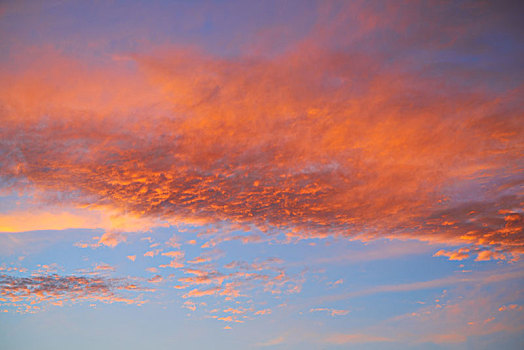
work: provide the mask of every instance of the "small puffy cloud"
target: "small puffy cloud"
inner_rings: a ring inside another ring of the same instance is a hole
[[[239,314],[244,314],[245,312],[245,310],[243,310],[232,308],[228,308],[223,310],[224,313]]]
[[[271,309],[261,309],[263,310],[259,310],[254,313],[254,315],[266,315],[271,314]]]
[[[188,309],[192,311],[195,311],[196,309],[196,304],[193,302],[189,300],[183,303],[183,307]]]
[[[173,258],[183,258],[185,254],[185,252],[183,251],[171,251],[167,252],[164,252],[160,255],[165,256],[167,256]]]
[[[461,248],[456,251],[452,251],[440,250],[436,252],[433,256],[436,257],[446,257],[450,260],[456,260],[458,261],[463,260],[469,258],[468,252],[471,251],[467,248]]]
[[[343,279],[339,279],[333,282],[330,282],[327,284],[331,287],[335,287],[335,286],[343,284]]]
[[[116,268],[107,264],[101,264],[96,266],[95,270],[110,271],[114,271],[115,269]]]
[[[171,260],[170,263],[166,264],[162,264],[158,266],[161,268],[165,268],[167,267],[176,268],[183,268],[184,266],[184,264],[176,260]]]
[[[112,248],[116,247],[119,244],[127,241],[127,237],[123,234],[122,233],[110,232],[105,232],[100,238],[98,242],[99,245],[104,245],[108,246]]]
[[[163,281],[163,277],[160,275],[155,275],[155,276],[149,279],[148,280],[149,283],[159,283]]]
[[[478,253],[478,254],[475,260],[476,261],[480,261],[499,260],[506,260],[507,258],[505,254],[489,250],[483,250]]]
[[[510,304],[508,305],[504,305],[499,308],[498,311],[502,312],[505,311],[510,311],[512,310],[521,311],[524,309],[523,306],[522,306],[515,304]]]
[[[159,254],[160,254],[161,250],[162,249],[158,249],[150,251],[149,251],[145,253],[144,254],[145,257],[153,257]]]
[[[197,257],[193,259],[188,261],[187,262],[191,264],[199,264],[207,262],[211,260],[210,258],[198,257]]]
[[[177,235],[175,234],[170,237],[170,239],[166,242],[165,243],[166,245],[173,248],[179,248],[181,245],[179,241],[179,239]]]
[[[212,288],[202,290],[198,289],[194,289],[183,295],[183,298],[196,297],[200,297],[213,295],[217,293],[217,292],[221,290],[221,286],[217,286]]]

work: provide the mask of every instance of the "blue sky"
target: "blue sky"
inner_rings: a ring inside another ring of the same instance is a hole
[[[10,349],[128,348],[265,349],[521,349],[524,342],[522,167],[523,133],[523,48],[518,4],[508,1],[485,3],[471,1],[429,2],[336,1],[126,1],[94,2],[72,1],[7,1],[0,5],[0,193],[0,348]]]

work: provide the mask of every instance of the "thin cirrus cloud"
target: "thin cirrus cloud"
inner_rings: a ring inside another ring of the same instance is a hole
[[[515,258],[524,251],[521,184],[522,122],[521,86],[516,85],[505,71],[489,71],[481,64],[463,63],[488,30],[474,23],[445,15],[454,9],[443,7],[437,18],[451,28],[436,39],[431,35],[441,29],[428,25],[416,30],[412,26],[422,22],[418,11],[412,19],[393,5],[388,16],[371,15],[367,20],[351,22],[355,29],[349,39],[338,39],[339,49],[322,39],[339,36],[351,17],[351,8],[342,8],[329,25],[324,25],[332,9],[328,5],[307,39],[295,43],[283,52],[267,56],[254,56],[250,49],[234,58],[224,57],[197,49],[170,45],[131,53],[126,58],[94,64],[49,48],[41,48],[38,61],[27,60],[13,71],[1,71],[1,177],[6,187],[17,190],[29,186],[45,192],[63,194],[61,199],[75,206],[107,206],[139,217],[181,220],[196,223],[225,223],[246,225],[268,232],[286,232],[301,237],[340,235],[366,240],[387,237],[478,246],[480,260],[509,255]],[[406,48],[417,49],[438,63],[422,65],[402,56]],[[462,8],[490,28],[501,24],[495,19],[483,17],[486,10],[480,5],[474,8]],[[395,45],[379,40],[388,30]],[[439,57],[438,51],[449,50],[451,58]]]
[[[495,297],[484,289],[475,289],[465,298],[459,293],[444,294],[432,305],[425,306],[415,311],[386,320],[380,324],[362,330],[367,336],[363,337],[359,334],[334,334],[326,338],[326,342],[340,344],[357,342],[378,342],[385,341],[402,343],[407,340],[415,344],[430,343],[449,345],[462,343],[476,335],[487,335],[502,332],[507,334],[511,332],[522,332],[522,313],[515,313],[511,316],[505,313],[504,305],[500,306],[499,301],[516,296],[512,292],[508,292],[505,287],[498,285],[497,288],[499,295]],[[482,308],[475,307],[481,304]],[[518,310],[518,305],[513,307]],[[403,331],[399,332],[400,327]]]

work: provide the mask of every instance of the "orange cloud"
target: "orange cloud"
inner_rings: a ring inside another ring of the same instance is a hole
[[[264,310],[259,310],[254,313],[254,315],[262,315],[271,314],[271,309],[262,309]]]
[[[448,257],[450,261],[451,260],[459,260],[457,261],[463,260],[469,258],[469,249],[465,248],[462,248],[454,252],[444,250],[440,250],[433,255],[434,256],[436,257],[441,256]]]
[[[404,58],[404,48],[418,48],[430,55],[443,46],[462,52],[471,49],[470,28],[442,4],[446,31],[426,21],[426,4],[412,4],[418,11],[401,12],[405,5],[388,6],[389,15],[376,14],[365,5],[350,4],[341,8],[333,24],[322,18],[309,39],[280,54],[254,57],[244,52],[233,58],[217,57],[195,49],[168,47],[128,55],[135,68],[118,59],[96,67],[77,59],[44,49],[35,61],[26,60],[0,75],[1,160],[0,175],[12,189],[31,185],[46,193],[66,193],[71,205],[105,205],[139,217],[188,222],[236,224],[266,232],[284,232],[291,239],[341,235],[367,240],[379,237],[406,238],[483,247],[497,254],[524,252],[523,225],[519,184],[522,178],[523,123],[522,88],[490,77],[481,66],[457,64],[441,65]],[[354,42],[373,42],[375,31],[402,37],[396,48],[378,45],[375,50]],[[329,38],[337,31],[352,38],[337,41],[338,50],[329,46]],[[355,6],[363,6],[359,13],[370,14],[356,20],[351,17]],[[410,23],[425,23],[424,27],[412,32],[406,30]],[[261,239],[257,235],[244,238],[247,242]]]
[[[232,308],[228,308],[223,310],[224,313],[241,314],[245,313],[245,310],[234,309]]]
[[[111,232],[127,232],[146,231],[153,227],[166,225],[166,223],[155,219],[140,217],[133,215],[119,213],[106,207],[71,207],[65,208],[59,205],[55,205],[51,203],[44,209],[40,207],[35,207],[29,203],[24,203],[30,206],[16,209],[0,214],[0,232],[22,232],[40,230],[59,230],[75,228],[81,228],[94,229],[101,228]],[[40,201],[45,194],[40,193],[34,193],[34,201]]]
[[[475,261],[480,261],[499,260],[505,260],[507,257],[503,254],[495,252],[488,250],[484,250],[479,252]]]
[[[188,261],[187,262],[191,264],[199,264],[204,263],[210,261],[210,259],[208,258],[201,257],[197,257],[193,259]]]
[[[183,307],[188,309],[192,311],[195,311],[196,309],[196,304],[193,302],[188,300],[184,302]]]
[[[58,213],[41,212],[39,213],[30,213],[23,211],[25,212],[13,212],[0,215],[0,232],[19,232],[41,230],[59,230],[71,228],[93,228],[93,222],[97,222],[99,218],[95,215],[80,215],[66,212]]]
[[[115,269],[116,268],[112,266],[107,264],[101,264],[96,266],[95,270],[110,271],[114,271]]]
[[[144,254],[145,257],[153,257],[159,254],[160,254],[161,250],[162,249],[158,249],[150,251],[149,251],[145,253]]]
[[[104,233],[100,239],[99,238],[98,244],[102,244],[110,247],[113,248],[119,244],[127,241],[127,237],[121,233],[107,232],[105,233]]]
[[[169,264],[163,264],[158,267],[164,268],[167,267],[177,268],[181,268],[184,267],[184,264],[176,260],[172,260]]]
[[[167,256],[173,258],[177,258],[179,259],[184,257],[185,253],[182,251],[170,251],[168,252],[164,252],[160,254],[163,256]]]
[[[183,298],[195,297],[199,297],[213,295],[217,293],[217,292],[222,288],[218,286],[212,288],[203,290],[195,289],[194,289],[183,295]]]
[[[504,305],[499,308],[498,311],[502,312],[503,311],[513,310],[522,311],[524,309],[523,306],[520,306],[516,304],[512,304],[508,305]]]

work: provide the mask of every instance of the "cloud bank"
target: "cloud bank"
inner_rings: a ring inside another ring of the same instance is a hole
[[[238,224],[268,232],[282,232],[301,237],[337,235],[367,240],[380,237],[407,238],[476,246],[480,261],[501,254],[515,257],[524,252],[522,176],[523,126],[522,84],[513,78],[522,74],[495,65],[502,59],[493,55],[487,36],[491,31],[504,34],[507,41],[518,40],[512,23],[503,24],[505,10],[479,6],[439,5],[429,12],[423,4],[391,5],[380,14],[372,8],[379,3],[355,3],[345,6],[333,2],[320,7],[319,16],[307,38],[297,40],[278,53],[261,54],[250,48],[232,57],[208,53],[200,49],[168,45],[140,50],[118,59],[97,64],[48,48],[35,48],[38,59],[26,57],[14,69],[0,71],[0,177],[5,188],[19,191],[29,185],[45,194],[44,201],[97,208],[108,206],[136,216],[200,223]],[[430,13],[434,20],[424,24]],[[498,253],[481,253],[485,249]]]

